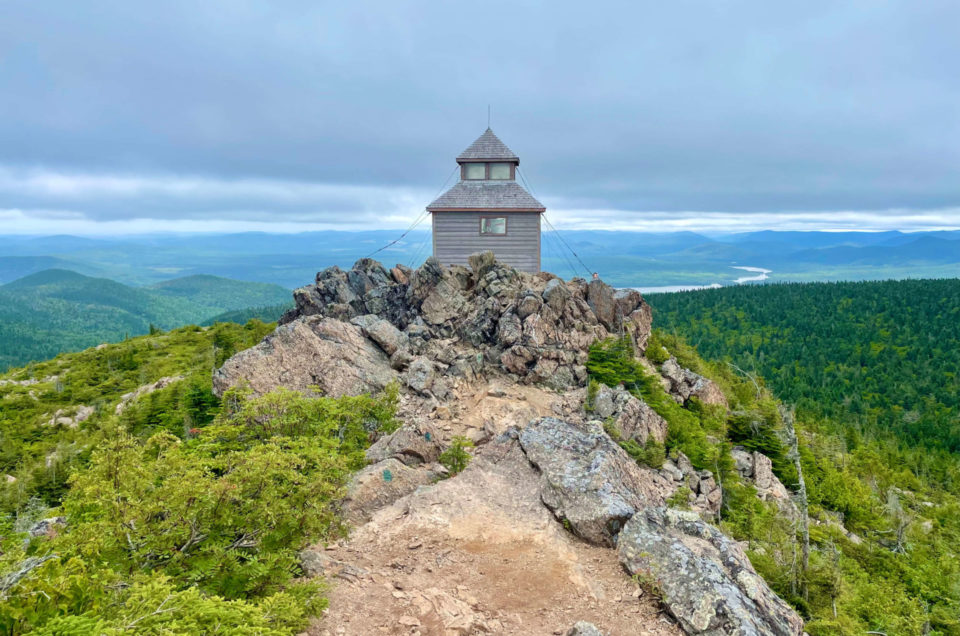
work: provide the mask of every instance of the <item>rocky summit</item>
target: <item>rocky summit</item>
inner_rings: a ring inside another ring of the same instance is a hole
[[[655,467],[638,462],[625,449],[665,444],[669,423],[646,402],[621,386],[588,389],[587,358],[592,345],[611,336],[628,336],[638,357],[650,340],[651,310],[637,291],[613,289],[602,281],[562,280],[548,273],[528,274],[506,267],[487,252],[470,257],[470,267],[444,267],[432,258],[418,269],[388,268],[364,258],[348,270],[331,267],[294,293],[296,306],[261,343],[234,356],[213,373],[217,393],[242,385],[258,395],[283,387],[314,395],[355,395],[397,386],[399,430],[378,438],[366,453],[368,465],[354,475],[340,504],[345,519],[354,526],[348,539],[302,552],[303,572],[331,579],[330,608],[311,629],[312,634],[674,634],[798,636],[803,621],[756,573],[739,545],[710,524],[719,513],[724,491],[710,470],[696,470],[684,454],[674,454]],[[713,382],[670,359],[648,369],[680,406],[694,399],[713,408],[727,407],[721,390]],[[787,499],[765,456],[737,449],[737,469],[766,498]],[[466,440],[470,443],[468,467],[454,476],[441,461],[444,452]]]
[[[316,387],[319,392],[332,395],[378,390],[401,375],[404,383],[421,394],[445,398],[459,379],[471,380],[481,373],[501,372],[522,383],[537,383],[561,390],[586,384],[585,362],[590,345],[612,334],[629,334],[640,351],[645,347],[652,322],[651,310],[636,290],[616,290],[599,280],[588,282],[576,278],[568,283],[548,273],[529,274],[501,265],[490,252],[472,256],[470,269],[458,266],[444,267],[432,258],[416,271],[401,266],[388,270],[374,260],[362,259],[346,272],[335,266],[317,274],[315,283],[294,291],[295,308],[282,317],[280,327],[264,343],[230,360],[213,378],[218,391],[244,380],[258,393],[282,385],[302,390]]]

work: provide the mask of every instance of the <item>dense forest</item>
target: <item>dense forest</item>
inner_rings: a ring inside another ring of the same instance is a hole
[[[829,545],[865,571],[851,579],[849,569],[836,580],[852,591],[894,575],[907,584],[903,594],[881,596],[889,602],[868,612],[869,594],[864,594],[856,610],[862,627],[889,633],[958,633],[960,587],[960,384],[956,375],[960,358],[960,279],[743,286],[647,296],[654,309],[654,324],[693,345],[710,363],[713,373],[736,377],[764,392],[768,389],[796,413],[797,425],[806,444],[807,475],[823,474],[831,465],[840,471],[825,481],[847,491],[840,500],[819,502],[815,486],[810,499],[864,541],[853,547],[840,541]],[[955,617],[943,624],[922,622],[918,628],[884,626],[878,616],[894,617],[911,603],[929,608],[930,615]],[[950,601],[938,609],[937,598]],[[916,577],[904,574],[901,567],[913,571]]]
[[[275,305],[251,307],[225,312],[208,319],[200,324],[205,325],[212,325],[221,322],[244,324],[251,320],[259,320],[266,323],[275,322],[287,311],[294,307],[293,302],[289,302]]]
[[[62,352],[75,351],[106,342],[115,342],[126,337],[149,333],[151,328],[168,329],[218,318],[222,321],[245,323],[249,318],[268,318],[267,323],[277,319],[275,306],[289,301],[289,291],[277,285],[239,281],[211,276],[191,276],[172,280],[147,287],[132,287],[107,279],[89,277],[69,270],[47,270],[35,273],[0,287],[0,371],[32,361],[46,360]],[[244,308],[262,306],[266,310],[248,311]],[[239,315],[220,314],[240,311]]]
[[[798,412],[835,422],[848,437],[858,434],[879,435],[901,445],[960,453],[960,279],[867,282],[815,283],[731,287],[649,296],[658,327],[685,337],[707,359],[726,359],[744,373],[760,375],[781,399],[796,406]]]

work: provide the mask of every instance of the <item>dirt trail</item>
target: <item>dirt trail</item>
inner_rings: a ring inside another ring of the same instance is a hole
[[[445,636],[473,634],[564,634],[576,621],[588,620],[612,635],[674,635],[682,632],[660,613],[658,604],[624,573],[613,550],[590,546],[570,535],[539,501],[538,476],[514,441],[496,441],[482,446],[466,472],[418,491],[375,513],[370,522],[354,530],[350,539],[328,549],[318,548],[331,584],[329,611],[311,627],[310,635],[416,634]],[[462,401],[472,411],[471,424],[482,426],[483,416],[507,403],[496,397],[480,397],[479,402]],[[541,400],[545,395],[528,395],[525,403],[538,410],[554,408]]]

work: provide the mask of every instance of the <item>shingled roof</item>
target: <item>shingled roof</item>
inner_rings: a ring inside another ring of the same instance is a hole
[[[427,211],[460,210],[479,210],[486,209],[542,212],[546,207],[514,181],[461,181],[428,205]]]
[[[489,160],[496,161],[511,161],[519,163],[519,159],[517,155],[504,144],[493,132],[489,127],[485,132],[464,151],[457,158],[457,162],[466,161]]]

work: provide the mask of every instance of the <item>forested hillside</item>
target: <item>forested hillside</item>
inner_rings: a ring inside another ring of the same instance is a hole
[[[960,279],[788,284],[731,287],[649,296],[658,327],[684,336],[705,358],[726,358],[745,372],[760,375],[782,400],[796,405],[800,412],[836,422],[848,436],[863,433],[894,439],[909,448],[916,445],[960,453]]]
[[[640,463],[656,466],[682,450],[696,467],[715,471],[724,487],[719,524],[726,532],[747,545],[751,561],[768,583],[804,615],[806,631],[815,636],[873,634],[901,635],[960,634],[960,472],[960,464],[952,462],[943,470],[946,482],[912,473],[901,457],[883,457],[890,450],[867,438],[854,447],[846,447],[842,437],[829,431],[836,425],[796,414],[762,386],[762,379],[747,377],[723,361],[705,361],[681,338],[656,330],[645,353],[649,363],[660,364],[672,355],[685,367],[712,379],[721,387],[731,410],[726,415],[694,399],[692,407],[682,408],[665,393],[658,379],[629,357],[617,343],[602,343],[592,349],[588,366],[594,379],[612,385],[623,383],[669,422],[666,446],[621,444]],[[738,478],[731,455],[733,445],[762,453],[772,460],[773,470],[793,496],[791,505],[807,512],[808,523],[770,500],[760,502],[753,487]]]
[[[293,301],[276,305],[252,307],[221,313],[203,322],[202,325],[211,325],[221,322],[229,322],[233,323],[244,324],[250,320],[255,319],[264,322],[276,322],[283,314],[294,306]]]
[[[105,342],[115,342],[126,337],[147,333],[152,325],[162,330],[205,321],[224,312],[259,306],[272,306],[289,300],[289,291],[277,285],[238,281],[208,276],[193,276],[169,281],[150,287],[132,287],[103,278],[92,278],[72,271],[55,269],[35,273],[0,287],[0,371],[33,360],[45,360],[65,351],[74,351]]]
[[[767,386],[785,404],[795,406],[812,515],[822,526],[810,528],[814,547],[808,607],[831,627],[821,632],[814,622],[810,633],[861,633],[867,629],[889,634],[960,633],[960,427],[958,368],[960,349],[960,280],[950,279],[748,286],[649,296],[657,325],[685,338],[706,358],[715,359],[711,372],[735,376],[763,392]],[[853,542],[822,534],[833,519],[856,536]],[[740,434],[762,437],[762,428],[750,423]],[[814,596],[813,589],[830,590],[831,601]],[[785,484],[794,487],[789,476],[773,462]],[[740,535],[756,541],[759,526]],[[759,568],[766,557],[753,554]]]

